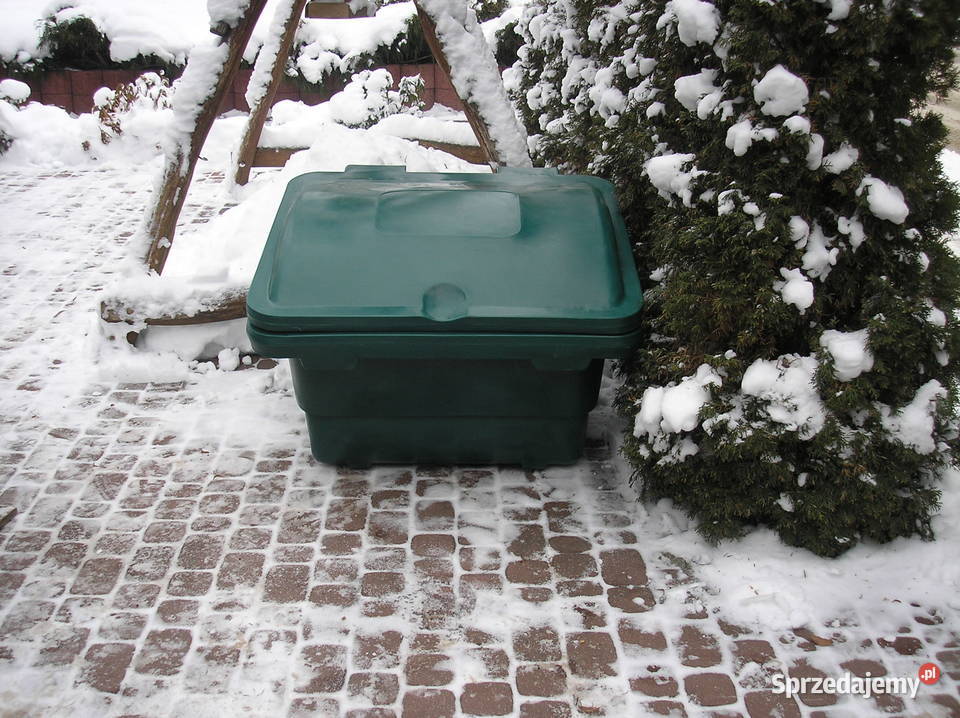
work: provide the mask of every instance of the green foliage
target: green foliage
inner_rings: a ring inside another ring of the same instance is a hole
[[[10,65],[4,69],[9,73],[22,76],[40,72],[62,69],[88,70],[101,69],[125,69],[158,71],[172,77],[178,77],[182,71],[181,67],[152,55],[140,55],[128,61],[118,62],[111,59],[109,39],[89,17],[78,16],[59,22],[54,14],[44,19],[39,46],[42,54],[42,60],[32,62],[29,67]]]
[[[956,387],[960,341],[957,318],[960,264],[945,245],[960,206],[937,161],[946,134],[939,119],[923,109],[927,94],[945,93],[956,80],[951,48],[960,42],[960,19],[955,0],[866,0],[853,5],[848,17],[827,18],[833,7],[819,2],[759,3],[752,0],[716,0],[717,35],[682,40],[672,2],[628,0],[615,6],[593,0],[538,0],[523,16],[515,93],[542,163],[609,177],[617,186],[646,290],[645,346],[623,366],[626,381],[618,401],[622,413],[638,422],[626,436],[624,449],[645,499],[670,498],[699,520],[699,531],[713,541],[741,535],[752,526],[769,525],[787,542],[832,557],[865,539],[880,542],[915,534],[931,539],[930,516],[938,505],[937,477],[953,460],[957,442]],[[657,422],[654,387],[679,387],[705,365],[718,377],[704,391],[695,427],[678,430]],[[753,89],[778,64],[803,81],[810,96],[793,124],[785,125],[786,116],[766,114]],[[825,330],[854,333],[867,328],[873,367],[850,380],[838,379],[834,356],[820,344]],[[901,191],[910,213],[902,224],[873,213],[868,185],[876,179]],[[799,269],[815,291],[812,306],[789,304],[781,293],[783,269]],[[782,381],[757,396],[743,390],[746,370],[764,361]],[[647,162],[679,154],[676,187],[654,186]],[[834,173],[815,157],[818,135],[825,155],[849,146],[859,153],[849,168]],[[711,82],[692,100],[678,97],[676,81],[708,71]],[[802,388],[783,383],[790,368],[812,368]],[[742,153],[733,153],[737,124],[755,134]],[[809,237],[797,235],[797,218],[812,230]],[[814,234],[824,239],[818,259]]]
[[[90,18],[79,16],[63,22],[57,22],[54,16],[45,18],[39,46],[48,56],[51,63],[73,69],[85,70],[102,68],[111,64],[109,40]]]
[[[390,45],[382,45],[374,53],[363,57],[357,68],[369,68],[400,64],[420,64],[433,62],[432,53],[424,37],[419,19],[415,14],[407,22],[405,31],[396,37]]]
[[[518,52],[523,43],[523,39],[521,35],[517,33],[517,22],[511,22],[495,33],[496,44],[495,51],[495,55],[498,65],[502,67],[509,67],[518,61]]]

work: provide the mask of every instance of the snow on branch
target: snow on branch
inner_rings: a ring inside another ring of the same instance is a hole
[[[252,108],[260,104],[269,89],[274,67],[277,62],[288,21],[291,17],[295,4],[302,7],[303,2],[299,0],[279,0],[272,19],[265,39],[256,59],[253,71],[246,90],[245,97],[248,106]],[[278,59],[282,63],[286,63],[286,57]]]
[[[434,26],[436,37],[444,57],[436,57],[442,65],[444,58],[449,66],[450,81],[465,105],[471,105],[489,134],[490,149],[493,161],[502,165],[527,168],[532,165],[527,148],[526,135],[507,95],[495,57],[485,39],[475,13],[464,0],[416,0],[422,21],[426,15]],[[487,138],[479,137],[482,146]]]
[[[250,0],[207,0],[207,8],[210,19],[210,26],[212,30],[223,24],[230,28],[235,28],[247,10],[250,4]]]

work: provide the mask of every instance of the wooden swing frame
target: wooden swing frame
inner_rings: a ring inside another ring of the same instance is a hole
[[[162,179],[146,218],[144,230],[149,243],[145,258],[147,272],[161,275],[174,239],[176,228],[192,179],[200,152],[212,126],[224,97],[236,78],[244,50],[267,0],[250,0],[250,6],[234,27],[221,23],[210,29],[228,49],[215,85],[200,105],[191,133],[188,151],[179,146],[168,156]],[[276,54],[272,60],[268,85],[251,107],[234,168],[234,181],[241,186],[247,182],[256,157],[263,127],[284,74],[285,62],[291,51],[297,30],[309,0],[293,0],[289,14],[285,21]],[[148,317],[138,310],[136,301],[116,296],[101,302],[100,316],[107,323],[126,323],[133,326],[186,326],[244,318],[246,314],[246,292],[236,288],[226,288],[205,298],[203,305],[209,308],[191,314],[175,313]],[[479,142],[477,158],[489,164],[494,171],[503,164],[478,107],[458,91],[465,115]],[[414,1],[425,39],[441,71],[450,79],[451,68],[436,30],[436,22],[418,1]],[[424,143],[440,149],[450,149],[442,143]],[[137,329],[126,335],[131,342],[136,340]],[[277,155],[277,166],[281,166],[287,157]],[[342,19],[350,19],[350,13],[344,13]]]

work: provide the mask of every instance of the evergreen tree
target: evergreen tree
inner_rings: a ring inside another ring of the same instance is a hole
[[[525,41],[510,82],[541,161],[567,170],[604,175],[616,183],[646,290],[645,344],[626,366],[619,406],[633,421],[623,447],[646,499],[669,498],[699,520],[700,533],[712,540],[739,536],[752,525],[769,525],[788,543],[835,556],[862,539],[881,541],[916,534],[931,539],[930,517],[939,504],[938,476],[953,460],[957,444],[956,387],[960,338],[957,310],[960,264],[946,246],[946,235],[956,224],[958,199],[936,159],[947,135],[939,118],[923,109],[928,93],[943,94],[956,82],[951,49],[960,42],[960,3],[956,0],[715,0],[628,0],[611,6],[594,0],[536,0],[519,23]]]

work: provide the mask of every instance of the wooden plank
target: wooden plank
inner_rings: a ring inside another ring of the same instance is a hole
[[[326,2],[310,1],[306,6],[305,17],[311,19],[351,19],[356,16],[352,14],[349,4],[342,2]]]
[[[0,507],[0,529],[2,529],[9,523],[10,523],[17,514],[17,508],[13,506]]]
[[[414,140],[423,147],[441,150],[473,164],[487,164],[487,159],[481,147],[477,145],[464,145],[420,139]]]
[[[484,158],[483,162],[489,164],[494,171],[503,164],[498,156],[495,146],[490,137],[488,129],[476,105],[461,96],[451,78],[451,69],[442,45],[439,40],[436,33],[436,26],[432,18],[424,10],[418,1],[414,0],[424,37],[438,65],[460,97],[466,117],[477,138]]]
[[[249,7],[235,27],[219,26],[210,30],[221,37],[221,44],[227,43],[228,51],[220,71],[217,83],[201,104],[191,134],[188,150],[185,155],[182,147],[175,148],[167,158],[160,187],[155,196],[146,221],[146,233],[150,241],[146,259],[148,268],[158,274],[162,272],[175,235],[176,225],[190,185],[200,151],[209,132],[227,90],[231,87],[245,47],[267,0],[250,0]]]
[[[251,167],[283,167],[289,159],[294,153],[307,148],[256,148],[255,153],[251,162]]]
[[[249,179],[250,170],[254,166],[283,166],[289,157],[284,158],[279,164],[256,164],[258,150],[257,146],[261,136],[262,130],[277,90],[283,78],[287,59],[290,53],[297,29],[307,0],[294,0],[290,14],[286,19],[276,53],[273,59],[268,87],[250,111],[238,153],[234,179],[236,184],[245,185]]]
[[[238,319],[246,317],[246,290],[230,289],[222,292],[219,296],[215,295],[207,302],[209,308],[188,316],[183,313],[146,317],[132,304],[117,299],[101,302],[101,318],[108,323],[121,323],[136,324],[142,322],[149,326],[185,326]]]
[[[477,145],[463,145],[416,138],[405,138],[416,142],[423,147],[441,150],[473,164],[486,164],[486,159],[481,148]],[[284,148],[257,148],[251,166],[256,167],[283,167],[292,155],[307,148],[299,147],[288,147]]]

